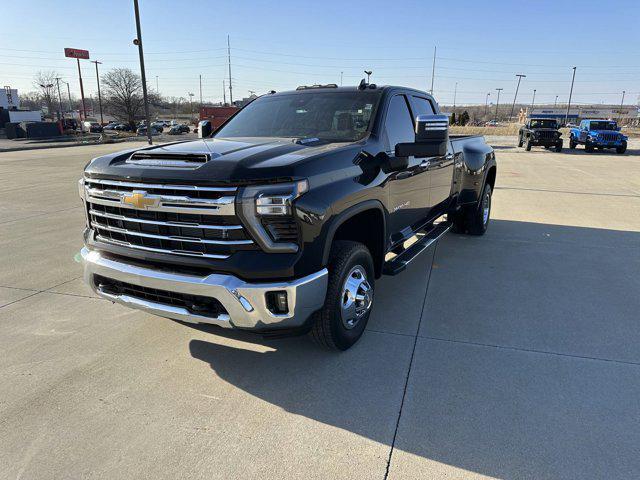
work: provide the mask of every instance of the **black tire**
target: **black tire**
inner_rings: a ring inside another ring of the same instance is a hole
[[[594,152],[594,146],[589,143],[585,143],[585,151],[589,153]]]
[[[532,147],[532,143],[530,139],[529,138],[526,142],[526,146],[525,147],[526,151],[530,151]]]
[[[616,147],[616,153],[620,154],[624,154],[626,152],[627,146],[627,142],[623,142],[623,145],[619,147]]]
[[[558,153],[562,151],[563,145],[561,141],[560,143],[556,144],[555,148],[555,152],[559,152]]]
[[[570,140],[569,145],[570,149],[575,149],[577,145],[577,144],[574,139],[573,134],[570,138]]]
[[[523,139],[521,133],[518,138],[518,147],[522,147],[523,145]]]
[[[329,276],[326,298],[323,308],[314,315],[313,323],[310,334],[315,343],[329,350],[346,350],[355,344],[362,335],[364,331],[370,315],[374,300],[375,278],[373,259],[367,247],[358,242],[350,241],[336,241],[332,246],[328,268]],[[361,270],[358,269],[363,269],[366,276],[365,280],[370,288],[368,295],[368,309],[349,326],[343,320],[343,301],[349,298],[344,291],[348,277],[355,275]]]
[[[491,205],[492,189],[489,184],[485,184],[480,200],[476,204],[459,211],[452,217],[452,230],[454,233],[476,235],[483,235],[489,226]],[[486,221],[484,215],[484,205],[488,206]]]

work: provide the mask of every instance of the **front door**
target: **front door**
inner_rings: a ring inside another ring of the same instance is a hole
[[[429,180],[428,163],[426,159],[409,157],[407,169],[389,174],[389,228],[394,242],[411,235],[414,229],[420,225],[428,216],[429,204]],[[405,95],[398,94],[393,96],[390,100],[386,114],[384,128],[388,142],[387,153],[392,156],[395,154],[395,145],[399,143],[411,143],[415,141],[415,135],[414,122]]]

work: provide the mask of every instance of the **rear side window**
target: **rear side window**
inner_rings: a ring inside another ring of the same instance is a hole
[[[419,115],[432,115],[435,113],[431,102],[427,99],[423,97],[411,96],[411,102],[412,108],[416,116]]]
[[[387,113],[385,123],[385,129],[389,144],[389,151],[393,151],[397,143],[409,143],[415,141],[414,124],[404,96],[402,95],[396,95],[391,99]]]

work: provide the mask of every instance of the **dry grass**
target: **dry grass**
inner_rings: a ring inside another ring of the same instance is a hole
[[[517,136],[521,124],[508,124],[495,127],[475,126],[450,126],[450,133],[453,135],[480,135]]]

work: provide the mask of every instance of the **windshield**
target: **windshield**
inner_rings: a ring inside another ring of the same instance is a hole
[[[553,129],[557,128],[557,124],[556,120],[548,119],[534,119],[530,121],[530,127],[533,128],[551,128]]]
[[[591,121],[590,124],[590,129],[593,130],[616,130],[616,124],[615,122],[603,121]]]
[[[380,91],[336,91],[270,96],[265,96],[255,100],[237,114],[222,128],[216,132],[215,137],[267,137],[316,138],[322,140],[342,142],[352,142],[364,138],[368,133],[381,95]]]

